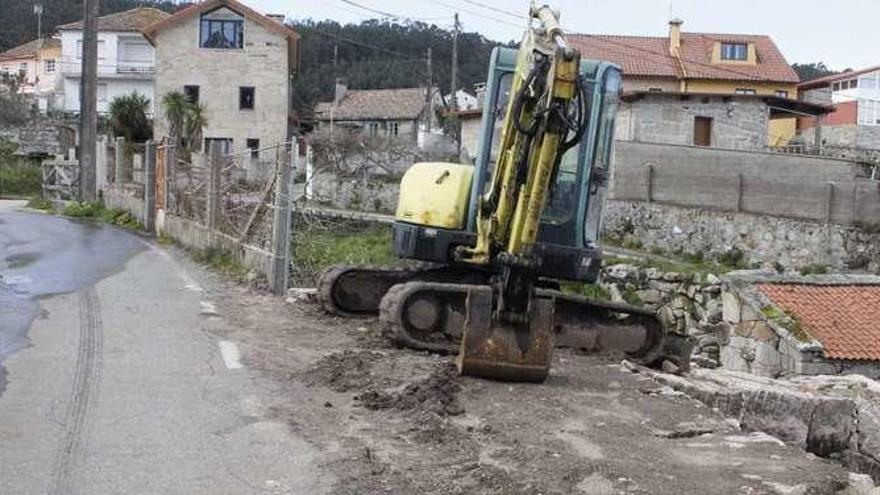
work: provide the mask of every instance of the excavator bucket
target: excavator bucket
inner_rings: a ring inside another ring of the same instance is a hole
[[[466,306],[466,318],[457,363],[460,374],[506,381],[541,383],[547,378],[555,346],[554,315],[554,303],[552,298],[537,297],[533,299],[527,323],[517,324],[493,322],[493,293],[491,287],[475,287],[468,291]]]

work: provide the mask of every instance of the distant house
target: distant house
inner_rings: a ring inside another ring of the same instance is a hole
[[[171,92],[181,92],[207,109],[208,126],[204,131],[204,147],[213,142],[220,143],[225,152],[242,151],[286,142],[290,138],[291,94],[291,80],[298,67],[298,34],[283,24],[283,16],[264,15],[235,0],[207,0],[188,7],[168,18],[145,28],[143,33],[156,49],[157,66],[155,86],[158,100]],[[161,104],[156,107],[155,134],[158,139],[170,136]]]
[[[426,110],[429,106],[427,101],[425,88],[379,89],[369,90],[350,90],[343,82],[337,82],[334,101],[318,103],[315,109],[315,118],[320,129],[345,129],[370,136],[405,139],[416,143],[420,122],[427,118]]]
[[[806,102],[834,106],[834,111],[823,120],[820,135],[825,144],[861,148],[880,149],[880,65],[833,75],[804,82],[799,85],[799,98]],[[817,134],[812,131],[816,122],[811,119],[799,119],[798,127],[807,142],[812,142]]]
[[[104,16],[98,18],[98,70],[97,103],[99,112],[107,112],[113,99],[136,92],[147,97],[155,105],[154,85],[155,75],[154,51],[139,30],[168,17],[168,13],[152,8],[137,8],[131,10]],[[63,78],[64,111],[76,113],[80,111],[80,92],[82,69],[83,22],[79,21],[57,27],[61,36],[61,74]]]
[[[459,110],[473,110],[479,107],[478,97],[464,90],[460,90],[456,91],[456,108]],[[452,94],[447,94],[444,98],[447,105],[451,105],[452,101]]]
[[[61,41],[56,38],[41,38],[10,49],[0,54],[0,71],[4,76],[16,78],[19,93],[34,97],[40,110],[44,112],[55,109],[55,97],[61,92],[58,65],[61,54]]]
[[[713,33],[688,33],[681,30],[683,21],[676,19],[669,22],[669,35],[665,37],[577,34],[568,35],[569,44],[580,50],[585,58],[609,61],[621,66],[624,72],[623,91],[640,93],[657,92],[691,95],[723,95],[768,96],[775,97],[774,104],[787,99],[796,100],[799,79],[769,36]],[[771,117],[765,144],[773,146],[787,143],[795,134],[795,118],[799,115],[789,112],[775,112]],[[689,121],[679,123],[687,128],[684,134],[695,135],[697,126],[712,125],[711,121],[701,120],[696,117],[714,118],[712,116],[688,115]]]

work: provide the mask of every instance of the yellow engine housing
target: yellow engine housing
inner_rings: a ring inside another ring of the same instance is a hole
[[[469,206],[470,191],[473,175],[473,166],[438,162],[416,163],[408,169],[401,180],[396,218],[399,221],[426,226],[450,229],[464,229]]]

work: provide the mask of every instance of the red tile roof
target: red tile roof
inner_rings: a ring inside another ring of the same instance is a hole
[[[791,313],[798,319],[805,330],[822,344],[825,358],[860,360],[880,360],[880,285],[812,285],[790,284],[759,284],[758,288],[780,308]]]
[[[625,75],[647,77],[663,77],[693,79],[710,79],[799,83],[799,78],[787,62],[770,37],[762,35],[750,35],[703,33],[681,33],[680,62],[670,54],[668,37],[652,37],[581,34],[568,35],[568,41],[573,47],[578,48],[585,57],[609,61],[621,66]],[[712,52],[716,42],[754,43],[757,54],[757,65],[729,64],[712,64]]]
[[[99,17],[97,20],[99,31],[117,31],[124,32],[133,31],[137,32],[146,27],[167,18],[172,16],[168,13],[155,8],[147,7],[140,7],[131,10],[115,13]],[[58,30],[83,30],[83,20],[71,23],[62,25],[57,27]]]

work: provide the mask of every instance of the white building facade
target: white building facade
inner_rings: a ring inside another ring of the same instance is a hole
[[[151,8],[140,8],[99,18],[98,47],[98,69],[97,104],[99,113],[107,113],[114,98],[138,92],[150,100],[152,112],[155,113],[156,101],[154,89],[155,83],[155,51],[139,30],[170,15]],[[59,27],[61,42],[60,72],[63,80],[63,110],[72,113],[79,112],[82,69],[82,44],[83,34],[81,22]]]

